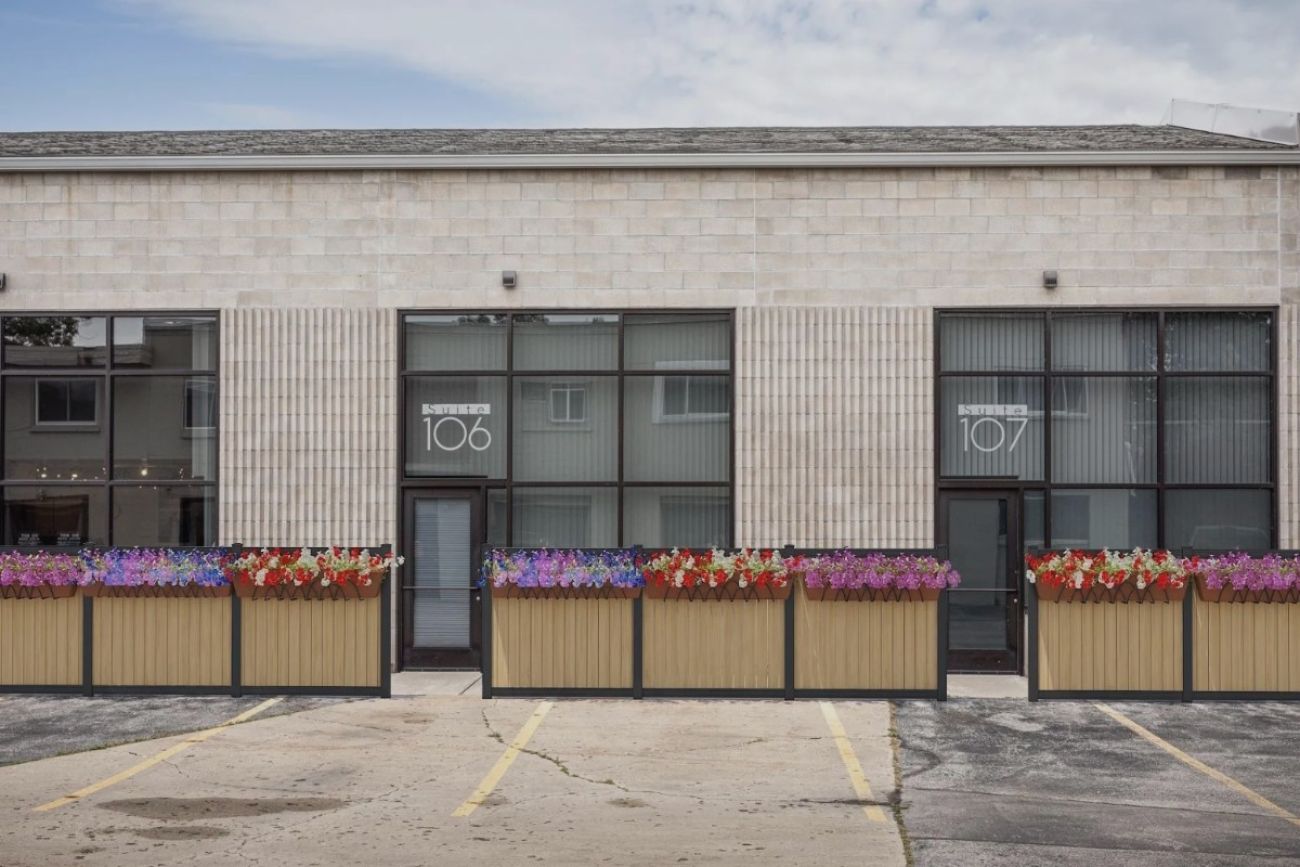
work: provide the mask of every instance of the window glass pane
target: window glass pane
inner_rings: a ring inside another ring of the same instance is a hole
[[[625,378],[624,445],[624,478],[633,481],[727,481],[729,477],[730,416],[725,408],[729,401],[730,380],[725,377],[672,377],[643,376]]]
[[[44,487],[9,486],[5,488],[5,540],[10,545],[107,545],[107,495],[105,487],[54,486]]]
[[[113,516],[113,544],[131,546],[165,545],[194,546],[212,545],[216,543],[216,488],[211,486],[171,485],[167,486],[115,486],[112,490]]]
[[[731,539],[731,515],[730,496],[727,488],[683,488],[663,487],[624,489],[624,544],[651,547],[728,547]]]
[[[1053,481],[1063,483],[1119,483],[1140,484],[1156,482],[1156,379],[1144,377],[1054,377],[1052,381],[1053,395],[1052,420]]]
[[[1157,543],[1156,492],[1152,490],[1058,490],[1051,493],[1051,543],[1053,548],[1074,547],[1089,549],[1109,548],[1130,549],[1135,546],[1154,547]]]
[[[1044,368],[1043,348],[1044,318],[1041,314],[998,314],[984,315],[944,314],[939,321],[940,356],[943,371],[1038,371]]]
[[[500,479],[506,476],[506,379],[500,376],[465,377],[410,377],[406,381],[405,432],[405,473],[414,476],[447,476]]]
[[[515,314],[513,326],[514,350],[513,363],[516,370],[613,370],[618,368],[618,316],[609,314]]]
[[[724,313],[708,314],[650,314],[628,315],[624,317],[625,368],[631,370],[684,369],[725,370],[729,367],[731,352],[731,338],[730,317]]]
[[[1057,371],[1154,371],[1156,367],[1157,343],[1157,322],[1155,314],[1111,313],[1052,313],[1052,368]]]
[[[1202,312],[1198,313],[1171,313],[1166,315],[1166,368],[1173,371],[1268,371],[1271,366],[1271,314],[1259,312]]]
[[[75,367],[103,367],[106,355],[106,319],[102,317],[57,316],[53,317],[18,317],[6,316],[3,321],[4,365],[11,367],[52,368]]]
[[[558,378],[531,377],[514,379],[514,481],[615,481],[618,475],[618,383],[615,377]]]
[[[1265,490],[1225,490],[1200,489],[1196,490],[1167,490],[1165,507],[1165,543],[1171,550],[1179,551],[1186,547],[1203,550],[1266,550],[1272,547],[1272,512],[1270,492]]]
[[[941,380],[941,475],[951,477],[996,477],[1035,480],[1043,478],[1043,379],[1039,377],[1006,377],[949,377]]]
[[[1023,496],[1024,547],[1029,548],[1039,548],[1046,547],[1045,525],[1046,499],[1044,491],[1040,490],[1026,490]]]
[[[103,392],[103,378],[24,377],[7,377],[4,390],[5,410],[5,477],[11,479],[105,479],[105,448]]]
[[[1171,483],[1267,483],[1271,481],[1270,438],[1270,380],[1260,377],[1175,377],[1166,379],[1166,480]]]
[[[524,547],[613,547],[618,545],[618,494],[616,488],[517,488],[513,489],[513,545]]]
[[[505,370],[507,357],[507,337],[506,316],[497,314],[474,314],[408,316],[404,319],[406,367],[411,370]]]
[[[490,489],[487,493],[486,504],[487,544],[494,546],[505,546],[509,544],[507,532],[507,492],[502,489]]]
[[[150,317],[115,317],[113,324],[113,361],[116,366],[141,368],[214,370],[216,366],[217,346],[217,321],[212,317],[154,316]]]
[[[216,439],[215,434],[215,378],[206,376],[133,376],[115,378],[113,415],[114,433],[114,477],[141,481],[158,480],[215,480]]]

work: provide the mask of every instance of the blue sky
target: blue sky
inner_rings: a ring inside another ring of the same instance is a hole
[[[1173,97],[1293,110],[1300,108],[1300,64],[1295,61],[1300,4],[1290,0],[837,0],[204,0],[0,0],[5,69],[0,78],[0,129],[61,129],[482,126],[1157,122]]]

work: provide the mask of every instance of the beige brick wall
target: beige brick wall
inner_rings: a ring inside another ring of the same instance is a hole
[[[365,545],[396,543],[396,318],[392,310],[249,308],[223,311],[221,324],[220,513],[220,541],[253,545]]]
[[[834,308],[743,308],[737,315],[736,540],[739,544],[913,547],[933,544],[933,331],[931,310],[917,307]]]
[[[1300,260],[1295,241],[1300,215],[1300,181],[1295,168],[1121,168],[448,171],[0,174],[0,266],[11,284],[0,300],[5,309],[155,307],[691,306],[1016,304],[1277,303],[1283,291],[1300,295]],[[1039,287],[1043,269],[1059,270],[1062,288],[1050,294]],[[518,270],[522,285],[512,293],[500,289],[500,270]]]

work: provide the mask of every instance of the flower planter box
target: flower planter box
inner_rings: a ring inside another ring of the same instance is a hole
[[[941,591],[936,588],[903,589],[899,588],[857,588],[809,587],[803,584],[804,598],[812,602],[938,602]]]
[[[509,586],[492,588],[491,613],[491,673],[493,689],[546,690],[576,689],[629,691],[633,685],[633,632],[634,600],[641,588],[521,588]]]
[[[806,592],[796,597],[795,626],[795,690],[926,691],[938,688],[939,591],[867,591],[806,588]]]
[[[5,587],[20,592],[0,594],[0,687],[72,687],[82,684],[83,633],[82,622],[83,600],[75,595],[77,587]]]
[[[55,585],[41,584],[39,585],[0,585],[0,600],[9,599],[65,599],[75,596],[80,587],[73,585]]]
[[[241,582],[233,585],[235,594],[242,599],[257,600],[302,600],[307,601],[376,599],[381,593],[381,581],[373,581],[370,585],[334,584],[324,586],[317,582],[301,585],[284,584],[260,586]]]
[[[224,589],[203,587],[104,587],[93,593],[93,682],[96,688],[161,687],[229,689],[231,681],[231,604],[228,587],[225,594],[199,592]]]
[[[1193,685],[1195,693],[1229,694],[1238,693],[1266,697],[1271,694],[1293,696],[1300,695],[1300,599],[1300,590],[1266,591],[1233,590],[1230,586],[1213,590],[1205,586],[1204,579],[1197,576],[1197,597],[1193,611]]]
[[[778,692],[784,689],[784,651],[785,629],[783,596],[788,596],[788,585],[783,595],[760,596],[756,593],[728,597],[721,594],[660,594],[648,586],[643,605],[643,684],[646,690],[698,690],[711,691],[738,690]],[[719,602],[715,604],[683,604],[683,600]]]
[[[100,583],[92,583],[82,588],[83,595],[95,598],[227,598],[232,594],[230,585],[209,586],[203,585],[139,585],[133,586],[111,585]]]
[[[241,679],[243,686],[267,689],[329,689],[376,688],[381,687],[381,600],[378,596],[342,595],[313,595],[305,593],[241,596]],[[331,594],[335,588],[317,588]]]
[[[1086,591],[1068,586],[1049,587],[1041,583],[1034,584],[1036,594],[1039,601],[1067,603],[1180,603],[1188,592],[1186,586],[1175,588],[1161,588],[1153,586],[1138,588],[1135,584],[1126,582],[1114,588],[1109,588],[1099,585],[1094,585]]]
[[[1060,594],[1056,599],[1039,594],[1037,604],[1038,689],[1045,692],[1090,693],[1180,693],[1183,687],[1183,605],[1171,590],[1167,602],[1150,593],[1139,595],[1096,588],[1088,593]]]
[[[635,599],[642,595],[642,587],[587,586],[569,587],[522,587],[511,584],[501,586],[491,585],[490,590],[492,599]]]
[[[701,586],[679,588],[663,585],[647,584],[645,588],[645,598],[660,600],[711,601],[743,601],[784,600],[790,597],[791,588],[788,582],[785,586],[762,585],[752,585],[745,587],[730,582],[717,587]]]

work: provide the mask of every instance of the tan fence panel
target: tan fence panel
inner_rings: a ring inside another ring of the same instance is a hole
[[[937,687],[938,602],[870,601],[810,601],[796,589],[795,684],[796,689],[929,690]]]
[[[96,686],[229,686],[231,678],[231,600],[227,598],[104,598],[94,598],[93,643],[93,681]]]
[[[1182,689],[1182,603],[1133,603],[1051,602],[1040,600],[1038,605],[1039,627],[1039,689],[1046,690],[1123,691],[1178,691]]]
[[[1193,661],[1193,684],[1195,690],[1209,692],[1300,692],[1300,603],[1213,603],[1196,599],[1194,604]]]
[[[491,601],[492,621],[492,685],[504,688],[581,688],[628,689],[632,688],[633,634],[633,602],[629,599],[555,599],[495,598]]]
[[[359,600],[242,600],[242,685],[254,687],[380,687],[380,598]]]
[[[707,601],[668,600],[644,598],[643,606],[643,686],[648,689],[664,688],[687,689],[782,689],[784,685],[784,602],[775,600]]]
[[[14,686],[57,685],[80,685],[82,681],[82,599],[78,596],[61,599],[0,599],[0,685]]]

